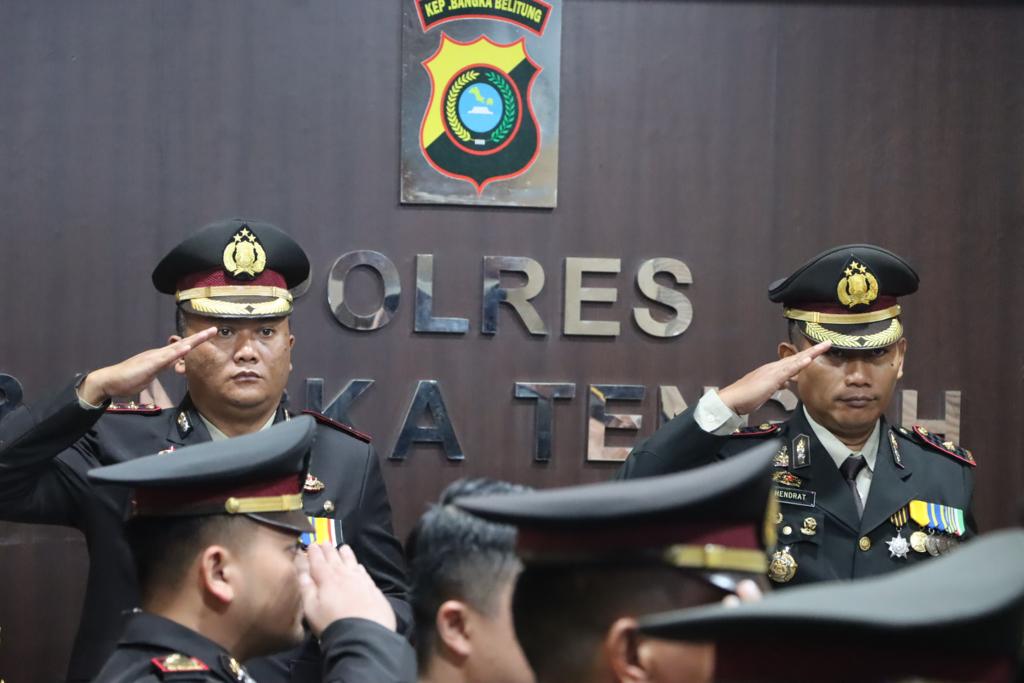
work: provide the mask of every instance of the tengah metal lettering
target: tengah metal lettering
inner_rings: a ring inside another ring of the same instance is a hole
[[[514,394],[515,398],[533,400],[535,405],[534,460],[538,462],[548,462],[551,458],[554,424],[553,417],[554,401],[560,399],[571,399],[575,397],[576,384],[572,383],[539,383],[516,382],[514,386]]]
[[[437,380],[420,380],[418,384],[412,400],[406,412],[398,439],[389,458],[395,460],[405,460],[414,444],[436,444],[441,446],[447,459],[451,461],[461,461],[465,457],[458,440]],[[429,416],[430,426],[420,426],[421,422]]]

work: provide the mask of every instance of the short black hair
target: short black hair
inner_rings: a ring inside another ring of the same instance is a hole
[[[724,594],[695,573],[660,564],[634,564],[624,561],[592,565],[528,565],[518,577],[513,598],[513,617],[517,639],[539,683],[589,680],[596,653],[612,624],[621,617],[645,615],[717,601]]]
[[[503,586],[514,579],[522,567],[515,552],[516,529],[512,526],[485,521],[455,507],[452,503],[458,497],[526,492],[529,488],[506,482],[483,478],[456,480],[443,491],[437,504],[431,506],[419,520],[407,539],[406,550],[411,586],[410,593],[415,625],[417,660],[421,671],[425,670],[436,642],[436,617],[438,609],[447,600],[460,600],[482,614],[493,615],[497,607],[496,598]]]
[[[175,312],[175,331],[178,337],[183,337],[187,336],[187,319],[185,313],[180,307],[176,307]]]
[[[257,523],[238,515],[205,515],[200,516],[166,517],[133,517],[125,524],[125,535],[133,560],[144,605],[158,590],[172,588],[180,583],[196,555],[205,548],[216,543],[237,547]]]

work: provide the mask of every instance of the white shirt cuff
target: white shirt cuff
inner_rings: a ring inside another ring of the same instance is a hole
[[[716,390],[712,389],[703,394],[694,411],[694,419],[700,428],[705,432],[719,436],[727,436],[745,424],[745,418],[737,414],[722,401]]]

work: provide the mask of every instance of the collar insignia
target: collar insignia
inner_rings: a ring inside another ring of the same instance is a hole
[[[183,410],[179,412],[176,422],[178,428],[179,434],[182,438],[186,437],[193,429],[191,422],[186,411]]]
[[[309,492],[317,492],[322,491],[325,487],[324,483],[311,473],[307,473],[307,474],[303,490]]]

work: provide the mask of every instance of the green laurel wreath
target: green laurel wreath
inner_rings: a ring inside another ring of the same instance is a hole
[[[516,120],[517,109],[515,96],[511,86],[507,81],[496,73],[490,72],[485,76],[499,92],[503,101],[504,109],[502,117],[498,125],[491,133],[490,140],[495,143],[501,143],[510,133]]]
[[[470,70],[457,78],[446,96],[445,113],[447,122],[453,134],[465,143],[471,139],[471,134],[461,123],[457,115],[457,104],[459,95],[466,86],[478,77],[478,72]]]

